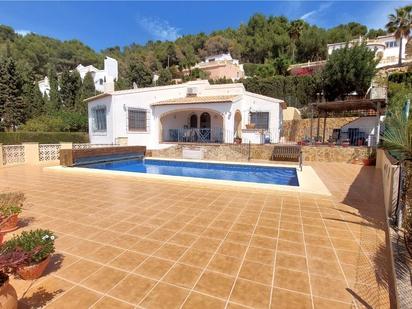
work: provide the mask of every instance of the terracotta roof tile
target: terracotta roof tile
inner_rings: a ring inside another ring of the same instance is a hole
[[[234,95],[221,95],[219,96],[191,96],[173,99],[158,102],[151,104],[152,106],[161,105],[187,104],[213,103],[220,103],[233,102],[240,96]]]

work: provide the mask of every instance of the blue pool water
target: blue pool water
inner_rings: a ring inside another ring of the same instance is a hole
[[[202,178],[224,180],[272,184],[294,186],[299,186],[296,169],[287,167],[271,167],[251,165],[231,164],[205,163],[182,161],[172,161],[149,159],[141,160],[129,160],[109,162],[90,164],[82,166],[88,168],[118,171],[123,171],[141,173]]]

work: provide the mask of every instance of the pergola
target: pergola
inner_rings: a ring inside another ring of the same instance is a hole
[[[317,131],[316,136],[319,137],[320,123],[320,119],[323,118],[323,143],[325,142],[326,120],[331,113],[336,114],[347,112],[358,111],[369,111],[373,110],[376,114],[376,132],[379,132],[380,128],[380,117],[385,111],[387,103],[386,99],[350,99],[352,100],[334,101],[330,102],[312,103],[310,104],[312,112],[311,116],[310,131],[310,138],[312,141],[313,135],[313,118],[316,111],[317,115]],[[379,141],[379,133],[376,136],[376,145]]]

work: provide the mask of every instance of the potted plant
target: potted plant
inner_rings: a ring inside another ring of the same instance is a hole
[[[330,147],[334,147],[336,144],[336,142],[331,138],[328,139],[328,144]]]
[[[350,146],[350,140],[348,139],[343,139],[341,144],[342,144],[343,147],[347,147]]]
[[[9,240],[3,244],[2,248],[5,253],[21,250],[26,253],[33,252],[37,247],[38,249],[35,253],[30,255],[26,264],[22,265],[17,268],[17,272],[22,279],[27,280],[33,280],[39,278],[43,273],[50,261],[51,256],[55,249],[54,244],[55,236],[51,231],[47,230],[37,229],[29,232],[25,231]]]
[[[4,193],[0,194],[0,223],[1,221],[0,232],[5,233],[15,230],[17,228],[18,218],[18,214],[21,213],[23,205],[25,198],[24,194],[20,192],[11,192],[9,193]]]
[[[255,129],[256,125],[255,123],[249,123],[251,124],[246,124],[246,128],[249,129]]]
[[[234,139],[234,143],[237,144],[241,144],[242,142],[242,140],[240,136],[236,133],[236,135]]]
[[[13,286],[9,282],[9,274],[15,274],[18,268],[26,264],[30,257],[37,252],[40,248],[36,248],[29,252],[25,252],[20,249],[15,250],[7,252],[2,252],[0,255],[0,308],[5,309],[17,309],[18,304],[16,291]]]
[[[376,153],[377,152],[373,151],[368,155],[368,158],[361,160],[363,161],[363,165],[368,166],[372,166],[376,165]]]

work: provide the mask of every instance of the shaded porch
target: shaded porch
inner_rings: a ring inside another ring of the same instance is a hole
[[[160,118],[161,132],[161,142],[186,143],[225,143],[228,139],[228,134],[225,130],[224,125],[224,118],[220,113],[212,110],[200,109],[196,110],[188,110],[171,112]]]

